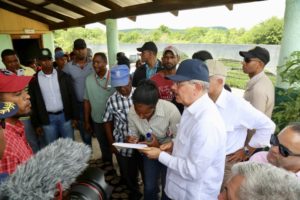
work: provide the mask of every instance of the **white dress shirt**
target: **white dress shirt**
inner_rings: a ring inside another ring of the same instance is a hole
[[[253,129],[257,130],[249,142],[249,146],[256,148],[260,148],[270,146],[270,138],[273,133],[275,129],[275,124],[264,114],[260,111],[255,108],[248,102],[244,99],[236,96],[227,90],[223,89],[221,93],[216,102],[217,107],[222,117],[226,127],[227,137],[226,151],[226,155],[233,153],[240,149],[244,147],[247,134],[247,129]]]
[[[221,117],[216,107],[211,99],[205,94],[184,110],[178,129],[176,139],[175,137],[172,155],[165,152],[160,153],[159,157],[159,161],[168,167],[166,181],[165,191],[169,198],[176,200],[207,200],[216,199],[220,191],[221,184],[223,179],[225,162],[225,152],[226,138],[225,127]]]
[[[58,79],[58,75],[56,69],[53,69],[53,72],[50,74],[46,74],[41,70],[38,74],[38,81],[41,91],[46,108],[47,112],[55,112],[62,111],[63,109],[63,104]]]

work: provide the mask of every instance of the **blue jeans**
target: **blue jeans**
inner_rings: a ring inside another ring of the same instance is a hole
[[[26,119],[21,119],[24,125],[26,138],[33,152],[35,153],[41,149],[42,147],[41,141],[40,141],[35,132],[31,123],[31,122],[30,118],[24,118]]]
[[[168,199],[164,191],[166,176],[167,167],[162,164],[157,160],[153,160],[149,159],[145,156],[143,156],[144,172],[144,200],[157,200],[159,199],[158,194],[160,190],[159,189],[159,178],[161,178],[162,192],[161,200],[165,200]]]
[[[85,131],[83,123],[84,121],[84,107],[82,102],[78,102],[79,114],[78,128],[82,139],[84,143],[90,146],[92,146],[92,138],[90,134]]]
[[[74,131],[71,122],[71,120],[66,121],[65,118],[64,113],[63,113],[55,115],[56,114],[50,114],[48,115],[49,119],[49,125],[46,125],[42,126],[44,134],[44,137],[46,145],[47,145],[58,139],[59,137],[66,138],[70,138],[74,139]]]

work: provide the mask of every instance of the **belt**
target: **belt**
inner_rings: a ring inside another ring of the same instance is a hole
[[[64,113],[63,112],[63,110],[55,112],[48,112],[48,114],[57,115]]]

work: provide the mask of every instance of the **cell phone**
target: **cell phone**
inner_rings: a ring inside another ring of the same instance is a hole
[[[22,69],[18,69],[17,72],[17,76],[24,76],[24,69],[20,68]]]

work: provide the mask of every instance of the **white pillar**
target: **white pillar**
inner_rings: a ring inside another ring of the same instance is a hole
[[[109,65],[110,69],[116,62],[116,55],[119,47],[118,38],[117,19],[107,19],[105,20],[106,26],[107,46],[108,58]]]
[[[286,58],[294,51],[300,51],[300,0],[286,0],[286,5],[284,19],[284,26],[283,37],[281,42],[281,46],[279,58],[279,65],[277,69],[277,74],[276,87],[280,88],[284,88],[288,87],[287,85],[282,83],[280,76],[280,70],[281,72],[280,66],[281,66],[286,62]]]

